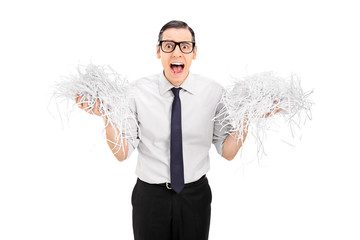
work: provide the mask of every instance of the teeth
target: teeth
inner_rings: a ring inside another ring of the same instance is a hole
[[[172,63],[170,64],[180,66],[184,64],[180,63]]]

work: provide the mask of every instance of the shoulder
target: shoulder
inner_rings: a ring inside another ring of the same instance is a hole
[[[192,74],[193,76],[194,81],[196,82],[199,88],[201,88],[202,91],[207,91],[211,92],[216,95],[220,95],[223,93],[224,89],[224,88],[220,83],[209,77],[198,74]]]
[[[131,85],[136,86],[146,85],[151,84],[149,85],[153,84],[158,83],[158,80],[160,76],[160,73],[156,74],[155,74],[144,77],[142,77],[136,80],[130,82]]]
[[[198,74],[192,74],[194,79],[198,82],[202,84],[206,85],[213,88],[222,89],[223,87],[222,85],[213,79],[206,76],[205,76]]]
[[[132,104],[134,105],[134,109],[138,109],[138,104],[142,104],[147,102],[148,101],[160,91],[158,91],[159,87],[159,80],[160,74],[155,74],[140,78],[139,79],[135,80],[129,82],[130,86],[130,92]]]
[[[147,89],[151,91],[157,88],[158,88],[159,83],[160,73],[156,74],[155,74],[140,78],[131,82],[130,83],[131,87],[136,91],[140,91],[145,90]]]

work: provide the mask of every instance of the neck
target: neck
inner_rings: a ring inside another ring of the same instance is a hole
[[[185,81],[189,74],[189,73],[187,74],[185,78],[181,79],[174,79],[170,78],[167,76],[166,75],[164,71],[163,73],[165,77],[173,86],[178,87]]]

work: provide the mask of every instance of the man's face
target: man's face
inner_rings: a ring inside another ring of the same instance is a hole
[[[173,85],[178,86],[185,80],[189,73],[190,65],[191,67],[192,60],[196,58],[196,52],[197,48],[195,45],[193,52],[186,54],[180,51],[179,44],[172,53],[166,53],[161,50],[159,46],[157,46],[157,57],[161,60],[164,70],[165,76]],[[180,29],[173,28],[169,28],[163,32],[162,40],[171,40],[177,42],[192,41],[192,37],[190,31],[187,29],[180,28]]]

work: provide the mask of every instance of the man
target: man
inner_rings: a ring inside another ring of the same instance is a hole
[[[208,239],[212,194],[205,174],[209,171],[209,151],[212,142],[221,156],[228,160],[232,160],[240,148],[242,143],[237,143],[233,135],[226,135],[226,130],[212,120],[219,110],[218,104],[224,89],[217,83],[202,76],[190,73],[191,62],[196,59],[197,51],[194,32],[186,23],[179,21],[171,21],[163,26],[159,34],[159,41],[156,47],[157,56],[161,61],[163,68],[163,73],[140,79],[134,83],[136,97],[133,106],[138,122],[138,128],[133,128],[136,138],[123,141],[125,149],[120,151],[115,143],[115,133],[111,126],[107,124],[106,131],[109,146],[118,160],[122,161],[129,157],[134,149],[138,148],[138,161],[136,171],[138,179],[132,194],[133,216],[133,226],[135,240],[167,240],[171,239],[202,240]],[[91,113],[101,116],[97,104]],[[81,108],[88,108],[86,103],[79,106]],[[81,96],[75,100],[80,103]]]

